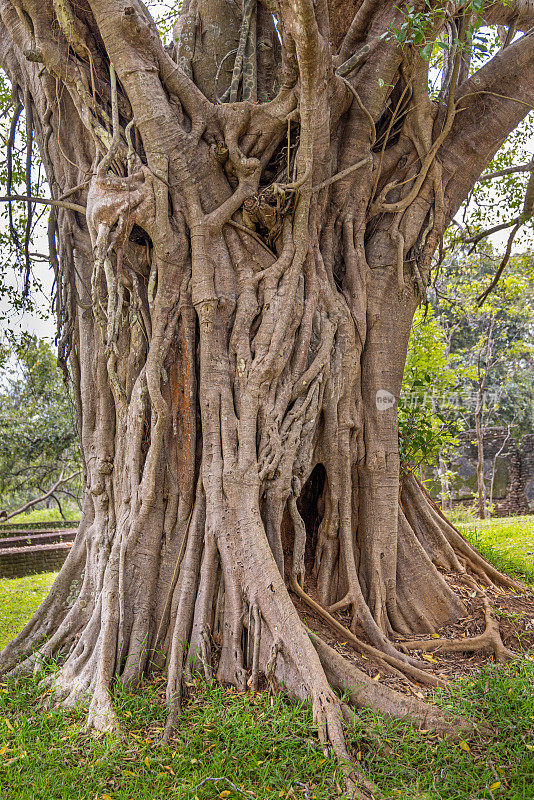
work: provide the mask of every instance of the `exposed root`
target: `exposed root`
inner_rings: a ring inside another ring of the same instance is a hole
[[[372,679],[322,640],[319,636],[312,634],[311,639],[316,649],[330,684],[336,691],[348,693],[351,706],[356,709],[369,708],[377,713],[396,718],[409,720],[418,728],[427,730],[431,729],[443,736],[454,738],[470,735],[474,730],[472,723],[459,717],[453,717],[424,701],[412,696],[398,692]]]
[[[440,546],[443,552],[452,550],[457,558],[453,565],[444,567],[461,573],[465,573],[465,566],[469,567],[488,587],[497,586],[501,588],[523,593],[528,589],[524,584],[499,571],[469,544],[458,530],[445,516],[441,510],[428,494],[412,472],[408,472],[402,479],[402,495],[411,501],[412,508],[419,510],[423,509],[427,512],[426,525],[426,530],[438,537]],[[464,567],[459,563],[458,558],[463,561]]]
[[[330,746],[339,763],[343,773],[346,791],[356,800],[368,800],[372,798],[379,800],[382,796],[376,786],[366,778],[354,763],[347,752],[342,724],[343,716],[342,706],[333,694],[324,694],[320,692],[317,696],[313,697],[313,709],[314,721],[318,728],[318,736],[323,745]]]
[[[426,652],[474,652],[492,648],[496,660],[500,663],[516,659],[516,655],[504,645],[500,634],[499,625],[492,615],[490,604],[486,597],[482,597],[485,619],[485,629],[483,633],[473,637],[459,639],[439,638],[404,641],[404,646],[411,650],[420,650]]]
[[[108,688],[99,688],[94,691],[89,710],[87,722],[87,729],[94,729],[103,733],[111,732],[117,729],[119,723],[113,707]]]
[[[421,662],[406,659],[399,652],[397,658],[361,641],[355,634],[339,622],[328,612],[317,603],[300,587],[295,578],[292,578],[290,584],[293,591],[311,608],[317,613],[338,633],[344,637],[360,652],[372,657],[380,662],[384,662],[423,684],[433,686],[441,686],[445,685],[441,679],[418,668],[414,665]]]

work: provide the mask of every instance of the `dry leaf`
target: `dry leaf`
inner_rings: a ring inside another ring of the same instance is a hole
[[[490,790],[494,790],[500,787],[502,782],[498,781],[493,783],[489,786]]]
[[[462,740],[460,740],[459,745],[459,747],[463,750],[467,752],[470,752],[470,748],[467,742]]]

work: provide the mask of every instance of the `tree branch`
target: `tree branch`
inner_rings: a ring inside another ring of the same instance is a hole
[[[440,151],[440,158],[443,168],[445,188],[445,220],[447,225],[486,167],[511,131],[520,123],[530,108],[534,108],[534,32],[526,35],[499,52],[460,88],[457,103],[457,113],[451,130]]]
[[[497,271],[491,283],[483,293],[476,298],[478,305],[481,307],[485,300],[490,293],[496,286],[510,258],[512,245],[516,234],[521,224],[519,221],[512,230],[509,236],[505,253]]]
[[[10,194],[8,195],[0,196],[0,202],[10,202],[15,201],[32,202],[64,208],[71,210],[76,211],[85,215],[86,211],[85,207],[79,204],[69,202],[38,197],[27,195]]]
[[[49,491],[35,499],[29,501],[21,507],[9,513],[5,511],[0,512],[0,517],[4,522],[15,516],[25,512],[29,508],[39,503],[44,501],[54,494],[58,487],[66,483],[81,474],[81,469],[65,478],[63,478],[64,473],[64,469],[63,469],[59,478]]]
[[[534,167],[534,158],[529,162],[521,165],[513,166],[497,171],[490,173],[485,174],[480,177],[480,181],[485,181],[505,176],[511,174],[531,171]]]

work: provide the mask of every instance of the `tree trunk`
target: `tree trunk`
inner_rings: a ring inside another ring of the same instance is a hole
[[[482,423],[483,397],[483,392],[479,391],[477,397],[477,402],[475,412],[476,438],[477,450],[477,467],[476,465],[477,487],[478,515],[480,519],[486,519],[487,515],[486,498],[486,491],[484,469],[484,443]]]
[[[441,487],[441,508],[443,512],[450,512],[452,508],[451,483],[446,463],[440,455],[439,460],[439,467],[438,465]]]
[[[76,394],[85,476],[82,522],[72,550],[44,605],[0,657],[0,670],[33,668],[58,650],[65,656],[54,683],[69,704],[91,689],[90,722],[100,730],[115,724],[108,688],[114,676],[133,684],[149,671],[164,669],[168,674],[169,732],[179,711],[183,675],[197,669],[244,689],[265,680],[281,684],[299,698],[311,698],[322,737],[344,755],[339,702],[330,685],[343,678],[338,656],[311,638],[302,618],[302,603],[318,608],[323,618],[399,671],[432,683],[427,666],[392,642],[392,635],[429,633],[465,614],[465,607],[443,575],[450,571],[506,586],[513,585],[472,550],[399,463],[397,405],[413,314],[425,292],[433,250],[452,215],[507,133],[524,116],[532,88],[531,44],[527,37],[509,46],[495,68],[476,78],[499,112],[493,125],[477,126],[479,93],[453,79],[446,108],[428,99],[426,65],[416,48],[407,52],[387,32],[402,16],[395,3],[359,3],[351,27],[325,4],[246,3],[238,28],[212,0],[184,5],[173,49],[163,48],[143,5],[91,0],[83,9],[64,3],[2,0],[2,60],[15,88],[34,109],[36,133],[54,197],[50,242],[59,245],[60,356],[69,356]],[[369,689],[376,707],[405,710],[406,699]],[[507,100],[506,84],[511,80],[524,105]],[[413,718],[423,719],[421,707],[408,704]],[[452,179],[458,157],[466,167]],[[461,124],[455,111],[464,96]]]

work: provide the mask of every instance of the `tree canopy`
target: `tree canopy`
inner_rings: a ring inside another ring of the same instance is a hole
[[[79,462],[78,441],[73,404],[56,364],[56,359],[49,344],[35,337],[23,336],[18,341],[5,343],[2,349],[2,363],[0,373],[0,508],[9,511],[46,492],[59,478],[62,472],[67,475],[77,471]],[[76,491],[76,486],[64,488]]]

